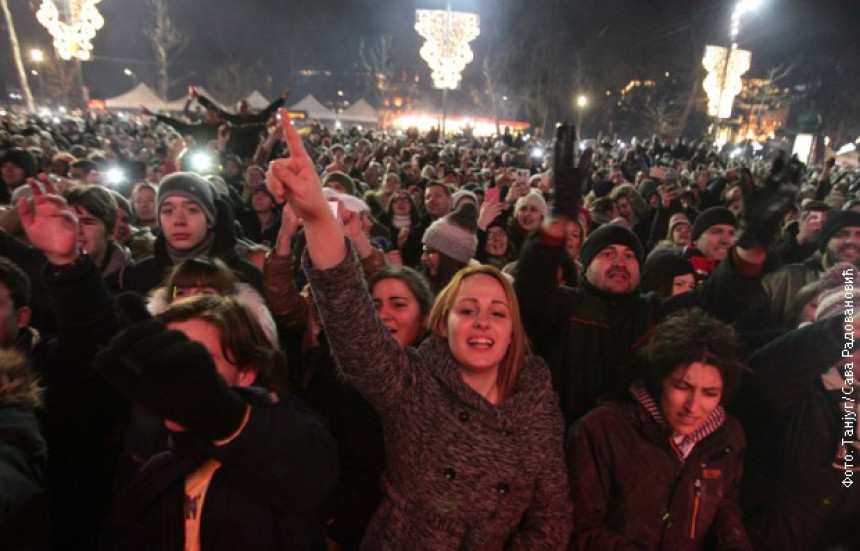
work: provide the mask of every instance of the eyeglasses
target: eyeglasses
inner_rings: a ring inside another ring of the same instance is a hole
[[[401,202],[408,203],[409,201],[409,197],[405,196],[397,196],[392,199],[393,202]]]
[[[507,238],[507,234],[502,230],[497,231],[487,231],[487,240],[501,240]]]

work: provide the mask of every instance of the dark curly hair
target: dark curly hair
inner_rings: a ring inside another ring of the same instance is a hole
[[[651,394],[659,401],[662,391],[662,382],[677,369],[699,362],[713,366],[721,373],[723,384],[721,403],[728,402],[738,385],[742,371],[749,370],[740,359],[742,346],[733,329],[728,325],[708,315],[699,308],[679,311],[669,316],[654,329],[646,344],[639,351],[640,356],[646,365],[645,381]]]

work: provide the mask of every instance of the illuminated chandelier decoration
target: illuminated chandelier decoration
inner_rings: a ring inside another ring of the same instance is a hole
[[[460,83],[462,70],[473,60],[473,54],[468,44],[480,35],[479,15],[475,14],[445,10],[417,10],[416,30],[426,41],[420,50],[420,55],[428,64],[431,69],[434,87],[441,89],[457,89]]]
[[[65,10],[65,22],[61,16],[60,12],[53,0],[43,0],[41,5],[36,15],[38,20],[50,33],[54,40],[53,44],[60,58],[64,60],[70,60],[74,58],[84,61],[91,59],[93,46],[91,42],[94,38],[98,30],[104,26],[104,19],[95,6],[102,0],[64,0]]]
[[[708,74],[703,83],[704,88],[708,97],[708,116],[723,119],[730,118],[734,99],[744,86],[740,77],[749,70],[751,61],[751,52],[738,49],[734,43],[731,48],[707,45],[702,63]]]

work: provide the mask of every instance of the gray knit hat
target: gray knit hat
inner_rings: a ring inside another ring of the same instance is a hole
[[[433,249],[453,259],[466,264],[476,253],[478,241],[476,233],[478,212],[476,206],[469,202],[465,202],[455,211],[431,224],[424,233],[422,241],[427,248]]]
[[[852,264],[847,262],[841,262],[836,264],[823,275],[819,281],[821,289],[819,293],[815,320],[821,320],[845,314],[845,304],[846,300],[853,302],[854,293],[853,288],[846,290],[846,281],[853,281],[858,274],[857,268]]]
[[[198,204],[202,209],[209,223],[215,223],[217,216],[217,210],[214,200],[214,192],[212,184],[197,174],[190,172],[177,172],[165,176],[161,181],[158,187],[157,200],[157,212],[161,211],[162,203],[168,198],[174,196],[180,196],[188,199]]]

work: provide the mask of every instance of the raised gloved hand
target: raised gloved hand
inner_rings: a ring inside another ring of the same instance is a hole
[[[795,156],[786,162],[783,154],[781,153],[774,161],[770,172],[762,187],[756,186],[751,172],[745,168],[740,170],[740,184],[743,200],[743,211],[741,215],[741,231],[736,242],[738,246],[745,249],[751,249],[759,244],[766,252],[770,249],[777,238],[782,219],[790,203],[794,200],[802,172],[803,166]]]
[[[132,325],[117,335],[106,349],[96,357],[96,367],[105,377],[130,399],[163,418],[174,421],[193,433],[209,441],[221,440],[233,434],[241,425],[247,406],[240,396],[231,390],[217,371],[213,359],[202,344],[190,340],[181,332],[169,329],[161,322],[151,318]]]
[[[558,127],[554,147],[553,170],[553,181],[554,193],[553,216],[557,217],[564,216],[571,220],[575,220],[578,216],[582,201],[582,194],[584,185],[588,177],[593,151],[590,147],[582,153],[578,164],[575,164],[575,154],[577,142],[576,132],[573,126],[563,123]]]

